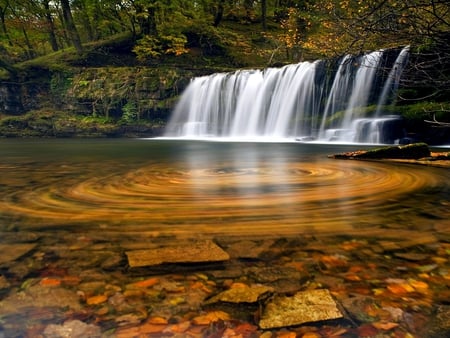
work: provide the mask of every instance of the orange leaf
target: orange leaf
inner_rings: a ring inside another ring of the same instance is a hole
[[[59,286],[61,283],[62,282],[58,279],[49,278],[45,278],[41,280],[40,283],[41,286]]]
[[[87,298],[86,303],[89,305],[95,305],[100,304],[104,302],[108,299],[107,296],[103,295],[96,295],[98,296],[94,296]]]
[[[321,338],[321,335],[317,333],[313,332],[309,332],[304,334],[303,333],[302,338]]]
[[[398,323],[388,322],[375,322],[371,324],[378,329],[387,331],[399,326],[399,324]]]
[[[354,274],[347,274],[345,277],[346,280],[351,281],[360,281],[361,279],[360,277]]]
[[[406,284],[391,284],[387,286],[387,289],[391,292],[395,294],[404,294],[415,291],[414,290],[414,288],[413,288],[409,285],[405,283]]]
[[[192,322],[196,325],[208,325],[213,322],[221,320],[229,320],[230,318],[229,314],[225,312],[221,311],[214,311],[210,312],[205,315],[198,316],[194,318],[193,318]]]
[[[257,326],[249,324],[250,323],[244,323],[240,325],[239,325],[236,327],[234,329],[237,334],[241,334],[243,336],[250,336],[251,334],[256,332],[258,328]]]
[[[132,284],[132,286],[140,288],[146,288],[154,285],[160,282],[158,278],[151,278],[149,279],[148,279],[136,282]]]
[[[167,330],[168,332],[179,333],[183,333],[189,328],[191,324],[190,321],[185,321],[180,323],[174,324],[168,327]]]
[[[149,318],[147,322],[151,324],[168,324],[168,322],[165,318],[156,316],[157,317],[153,317]]]
[[[237,283],[233,283],[230,287],[230,289],[239,288],[246,288],[250,287],[248,285],[244,283],[236,282]]]
[[[142,333],[158,333],[163,331],[166,327],[166,325],[156,324],[147,323],[142,325],[139,328],[139,332]]]

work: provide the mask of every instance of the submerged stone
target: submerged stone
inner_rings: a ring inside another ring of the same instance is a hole
[[[22,291],[12,294],[1,301],[0,302],[0,316],[5,314],[21,312],[25,308],[33,307],[40,308],[48,307],[49,308],[69,308],[73,310],[79,310],[82,308],[78,296],[75,291],[69,290],[58,286],[54,287],[44,286],[37,284],[29,287]]]
[[[221,248],[213,242],[209,240],[200,241],[181,243],[176,246],[167,246],[145,250],[137,250],[125,252],[128,258],[129,265],[131,268],[138,267],[153,266],[165,263],[189,263],[212,262],[224,261],[229,260],[230,256]]]
[[[13,261],[23,256],[35,248],[36,244],[28,243],[19,243],[15,244],[0,244],[0,253],[1,251],[0,260],[0,265],[6,263]]]
[[[292,326],[307,323],[328,320],[343,318],[344,316],[339,310],[336,303],[328,290],[322,289],[312,290],[299,292],[291,297],[282,296],[276,297],[265,307],[259,325],[261,329],[267,329]]]
[[[255,286],[232,288],[220,293],[208,300],[207,304],[219,302],[240,303],[254,303],[266,295],[274,291],[272,287],[261,285],[253,285]]]
[[[102,336],[100,328],[98,326],[91,324],[87,324],[79,320],[70,320],[61,325],[51,324],[46,327],[43,333],[45,338],[83,338],[87,337],[92,338],[99,338]]]

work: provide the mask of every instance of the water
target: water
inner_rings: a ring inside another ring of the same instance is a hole
[[[332,141],[364,143],[395,143],[404,136],[404,131],[400,129],[385,131],[385,127],[394,117],[382,115],[383,107],[392,103],[398,86],[402,71],[407,61],[408,47],[404,47],[392,62],[388,56],[393,52],[378,51],[358,56],[347,55],[340,60],[336,69],[322,61],[300,63],[278,68],[270,68],[263,70],[241,70],[234,73],[221,73],[195,78],[184,92],[169,121],[165,136],[169,137],[200,138],[228,138],[244,140],[252,140],[259,138],[280,140],[285,139]],[[373,121],[370,131],[363,124],[354,122],[362,118]],[[369,105],[375,105],[371,115],[366,110]],[[360,134],[367,130],[367,135]]]
[[[396,166],[367,162],[339,161],[326,158],[328,154],[355,149],[351,147],[314,144],[282,143],[239,143],[148,140],[96,141],[16,141],[1,141],[1,221],[4,226],[14,225],[19,230],[57,229],[64,227],[85,228],[94,231],[102,227],[115,231],[126,231],[127,227],[141,231],[192,233],[208,235],[224,232],[271,233],[275,225],[278,232],[299,233],[306,231],[342,232],[361,226],[368,227],[387,226],[400,220],[407,226],[425,221],[420,215],[423,208],[432,208],[423,213],[439,212],[439,202],[435,205],[437,196],[447,199],[446,170],[403,165]],[[411,197],[420,192],[425,195],[415,204]],[[411,204],[412,212],[405,214],[404,203]],[[325,205],[328,213],[322,212]]]
[[[446,297],[441,287],[448,276],[448,263],[445,242],[450,234],[450,186],[447,169],[419,166],[329,159],[328,154],[355,150],[355,146],[291,143],[215,142],[160,140],[0,140],[0,334],[9,337],[41,336],[45,329],[75,319],[100,327],[105,337],[114,337],[115,331],[136,329],[149,318],[167,318],[170,323],[181,323],[202,333],[208,326],[196,327],[190,320],[193,313],[204,314],[203,300],[222,291],[228,281],[269,284],[268,280],[259,280],[271,271],[282,272],[300,264],[315,278],[311,283],[322,283],[342,298],[344,286],[352,296],[360,292],[369,298],[375,285],[378,291],[386,287],[384,280],[417,279],[417,266],[391,257],[392,247],[417,248],[423,254],[430,251],[437,262],[423,263],[434,268],[431,279],[425,279],[433,293],[425,300],[442,304]],[[128,268],[126,253],[131,250],[148,250],[163,245],[174,245],[182,249],[189,246],[191,240],[212,239],[226,248],[255,246],[245,253],[249,255],[260,246],[266,248],[261,258],[248,261],[233,257],[228,263],[181,267],[171,265],[134,271]],[[350,267],[367,268],[356,289],[353,279],[327,285],[326,281],[342,275],[343,270],[324,270],[325,277],[321,280],[322,258],[346,259]],[[381,294],[383,303],[388,299],[402,311],[409,311],[412,302],[424,302],[424,296],[410,293],[407,299]],[[156,286],[138,290],[133,282],[155,280]],[[290,291],[306,288],[299,279],[289,278]],[[432,312],[418,303],[413,313],[429,317]],[[235,323],[241,317],[228,310]]]

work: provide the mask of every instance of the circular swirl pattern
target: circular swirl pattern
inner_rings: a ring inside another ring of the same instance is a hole
[[[186,164],[148,163],[137,166],[115,163],[82,163],[67,165],[25,165],[0,167],[4,180],[5,193],[0,205],[4,217],[19,218],[31,227],[90,224],[100,224],[111,227],[118,226],[150,231],[169,231],[208,233],[293,233],[309,231],[340,231],[353,229],[357,226],[367,226],[384,224],[402,213],[401,201],[410,193],[440,185],[444,179],[439,171],[409,166],[387,166],[380,163],[349,161],[325,160],[318,162],[264,162],[254,166],[244,163],[223,162]]]

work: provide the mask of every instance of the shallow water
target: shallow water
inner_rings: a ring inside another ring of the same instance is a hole
[[[103,331],[121,324],[117,314],[127,314],[150,302],[155,314],[159,310],[168,317],[181,310],[177,302],[158,306],[159,300],[139,297],[130,309],[120,309],[113,301],[116,294],[126,294],[127,285],[140,278],[160,272],[147,269],[139,274],[129,273],[124,257],[127,250],[153,248],[175,238],[214,239],[226,247],[229,243],[247,239],[256,240],[256,245],[266,245],[271,238],[299,238],[283,248],[274,245],[270,250],[278,252],[284,248],[283,259],[263,259],[260,269],[304,257],[316,259],[312,253],[296,253],[297,257],[288,257],[289,253],[300,250],[319,236],[337,239],[321,244],[321,252],[331,254],[340,249],[342,237],[346,242],[365,238],[368,248],[376,247],[369,258],[380,265],[389,249],[425,244],[439,248],[450,240],[450,185],[448,169],[403,164],[329,159],[326,155],[359,149],[363,146],[286,143],[254,143],[159,140],[0,140],[0,244],[3,250],[0,259],[0,336],[4,325],[6,337],[17,331],[17,337],[34,332],[42,333],[46,324],[90,314],[86,322],[100,322]],[[48,304],[39,298],[46,290],[47,276],[56,281],[69,291],[66,307],[77,308],[75,314],[54,310],[55,304]],[[222,265],[220,275],[241,278],[247,268],[244,262],[231,260],[231,272]],[[441,253],[438,286],[448,274],[447,250],[433,249]],[[109,308],[88,302],[92,295],[108,298]],[[15,305],[24,289],[35,301]],[[81,311],[71,298],[81,294],[85,308]],[[396,246],[387,240],[409,241],[407,245]],[[364,264],[359,255],[354,255],[351,264]],[[220,291],[220,277],[216,276],[215,284]],[[187,301],[190,313],[199,303],[193,305]],[[203,278],[186,275],[187,280]],[[278,257],[273,252],[267,257]],[[180,284],[179,276],[173,279]],[[162,306],[172,306],[170,311]]]

